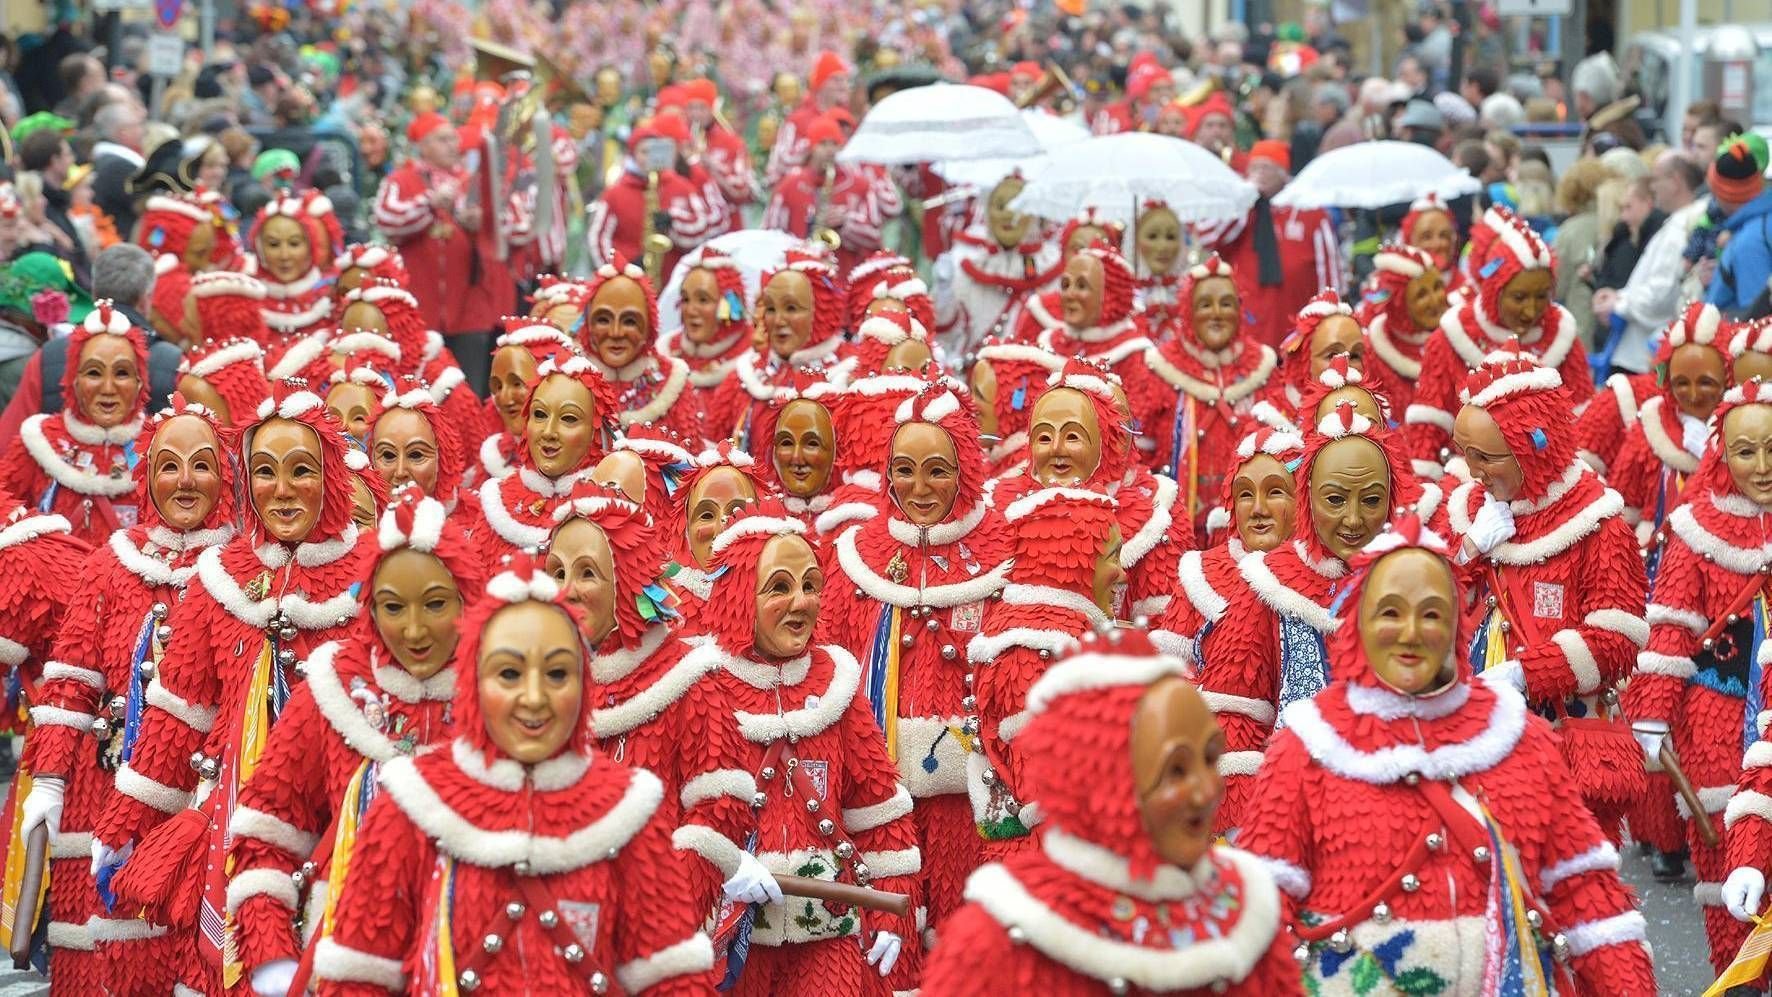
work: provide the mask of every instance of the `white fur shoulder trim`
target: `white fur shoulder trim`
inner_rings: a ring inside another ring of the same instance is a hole
[[[1304,621],[1320,633],[1327,634],[1335,630],[1340,623],[1328,610],[1283,584],[1266,564],[1268,552],[1257,552],[1242,559],[1238,564],[1241,575],[1263,604],[1276,614],[1291,616]]]
[[[822,645],[818,648],[831,658],[834,666],[830,683],[813,704],[797,709],[785,710],[778,714],[763,714],[738,711],[736,715],[741,734],[751,742],[765,745],[784,738],[805,738],[824,731],[839,721],[854,699],[859,688],[860,668],[855,658],[847,651],[835,645]]]
[[[400,754],[388,738],[372,726],[364,716],[359,705],[342,685],[334,668],[334,661],[340,645],[337,641],[328,641],[313,650],[306,660],[307,686],[320,713],[347,745],[365,757],[377,762],[385,762]]]
[[[46,476],[58,484],[80,495],[107,498],[118,498],[135,490],[134,478],[127,474],[116,477],[76,467],[63,458],[50,443],[43,430],[43,424],[53,416],[42,413],[29,417],[20,428],[19,437],[26,450]]]
[[[1416,744],[1399,744],[1368,752],[1355,747],[1324,719],[1313,699],[1294,703],[1281,712],[1281,720],[1322,766],[1344,777],[1377,785],[1397,783],[1413,772],[1429,779],[1451,779],[1489,770],[1511,753],[1525,729],[1527,709],[1522,695],[1504,682],[1488,684],[1497,698],[1488,724],[1481,733],[1467,741],[1427,750]]]
[[[900,607],[927,606],[950,608],[980,601],[1000,590],[1006,583],[1009,563],[1005,562],[988,572],[966,581],[946,585],[917,588],[893,582],[880,576],[867,565],[856,547],[856,537],[862,526],[855,525],[844,531],[837,539],[836,546],[839,564],[849,579],[869,597],[879,602]]]

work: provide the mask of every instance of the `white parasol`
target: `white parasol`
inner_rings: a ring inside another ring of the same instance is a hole
[[[1035,156],[1041,151],[1039,143],[1012,102],[1001,94],[979,86],[939,83],[901,90],[886,97],[869,110],[838,156],[840,162],[897,165],[965,159]]]
[[[1182,222],[1215,221],[1242,216],[1256,202],[1257,190],[1206,149],[1185,140],[1151,133],[1121,133],[1089,139],[1062,147],[1049,155],[1045,166],[1010,205],[1013,209],[1053,220],[1068,219],[1090,205],[1105,219],[1133,223],[1142,204],[1161,199]]]
[[[1050,161],[1049,154],[1057,149],[1089,139],[1091,133],[1083,125],[1038,109],[1025,109],[1020,113],[1041,147],[1041,153],[1030,157],[997,157],[985,159],[945,161],[934,164],[933,171],[950,184],[971,186],[980,191],[988,191],[1018,167],[1024,178],[1031,179],[1043,171]]]
[[[1481,183],[1436,150],[1416,143],[1396,141],[1367,141],[1339,148],[1312,159],[1271,202],[1278,207],[1317,208],[1336,207],[1373,209],[1411,201],[1433,192],[1445,200],[1479,192]]]
[[[680,289],[685,275],[699,263],[704,248],[709,245],[733,258],[744,280],[747,311],[756,299],[762,274],[782,264],[787,250],[802,245],[803,240],[781,231],[764,229],[747,229],[720,236],[684,255],[675,266],[659,298],[659,321],[661,332],[670,333],[681,328],[680,305]]]

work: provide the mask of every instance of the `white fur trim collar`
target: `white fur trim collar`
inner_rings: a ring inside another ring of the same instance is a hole
[[[898,543],[912,547],[925,546],[944,546],[955,543],[971,533],[983,519],[988,509],[986,504],[980,500],[968,513],[958,520],[940,523],[928,528],[920,527],[891,515],[887,521],[888,532]]]
[[[1290,616],[1300,619],[1322,634],[1332,633],[1340,623],[1327,608],[1319,605],[1282,583],[1265,563],[1269,552],[1257,552],[1238,561],[1238,569],[1245,581],[1263,604],[1276,614]],[[1316,568],[1306,558],[1304,564]]]
[[[474,782],[505,792],[519,792],[527,779],[538,792],[553,792],[569,788],[579,782],[592,764],[588,756],[565,751],[536,765],[526,765],[505,757],[492,758],[459,736],[451,744],[452,759],[457,767]]]
[[[1149,877],[1133,878],[1128,859],[1100,845],[1052,826],[1040,840],[1041,849],[1055,864],[1085,880],[1120,893],[1155,902],[1187,899],[1197,893],[1197,876],[1211,874],[1210,859],[1204,859],[1191,871],[1165,864],[1157,866]]]
[[[1696,470],[1699,459],[1669,437],[1662,419],[1662,410],[1666,402],[1665,396],[1657,395],[1643,401],[1638,411],[1638,421],[1650,450],[1664,465],[1683,475],[1688,475]]]
[[[188,550],[220,545],[231,537],[231,529],[199,530],[182,534],[165,528],[152,529],[141,548],[129,540],[129,531],[117,530],[109,537],[109,546],[120,565],[151,587],[170,586],[182,588],[196,572],[195,560],[175,569],[169,562],[177,557],[163,559],[149,552],[150,547],[171,555],[179,555]]]
[[[342,685],[334,667],[334,661],[340,646],[338,641],[328,641],[313,650],[306,659],[307,687],[319,711],[339,736],[354,750],[368,759],[384,763],[400,754],[391,740],[369,723],[362,712],[361,706]]]
[[[5,549],[53,533],[71,533],[71,526],[66,518],[60,515],[35,515],[22,518],[0,529],[0,549]]]
[[[1484,557],[1492,563],[1511,566],[1527,566],[1540,564],[1572,547],[1596,531],[1606,519],[1622,514],[1624,505],[1621,495],[1610,489],[1604,489],[1601,494],[1585,506],[1561,516],[1560,525],[1532,541],[1500,543]],[[1448,525],[1453,533],[1462,536],[1470,530],[1472,523],[1468,512],[1479,484],[1471,480],[1459,486],[1447,507]],[[1558,490],[1554,485],[1544,499],[1554,501],[1567,495],[1567,489]],[[1573,467],[1585,473],[1592,473],[1579,459]],[[1529,515],[1543,512],[1542,508],[1532,513],[1523,513],[1516,510],[1516,515]],[[1523,503],[1516,501],[1509,505],[1517,506]]]
[[[509,476],[514,470],[513,465],[503,457],[500,444],[505,435],[502,430],[487,437],[482,443],[479,449],[479,457],[482,469],[489,480],[499,479]]]
[[[1449,343],[1470,371],[1481,366],[1487,354],[1514,337],[1512,332],[1492,323],[1483,312],[1480,295],[1471,298],[1472,313],[1486,341],[1484,345],[1477,344],[1459,319],[1462,309],[1449,308],[1442,320],[1440,328]],[[1544,367],[1559,368],[1577,341],[1577,328],[1573,318],[1563,306],[1552,303],[1551,307],[1560,312],[1556,337],[1541,350],[1531,350]],[[1532,347],[1542,339],[1543,319],[1539,329],[1530,336],[1518,337],[1523,346]]]
[[[145,416],[138,414],[130,421],[115,427],[103,428],[85,421],[70,407],[61,412],[64,428],[70,437],[77,442],[91,446],[101,445],[124,446],[138,438]]]
[[[379,664],[376,653],[372,647],[372,673],[378,686],[396,699],[409,704],[424,702],[450,702],[454,698],[456,677],[452,666],[447,666],[428,678],[419,679],[396,664],[392,665]]]
[[[1266,385],[1277,364],[1277,355],[1271,347],[1260,345],[1260,361],[1253,370],[1227,385],[1221,390],[1215,385],[1204,382],[1180,370],[1155,346],[1144,351],[1144,359],[1147,367],[1167,384],[1204,403],[1215,404],[1221,400],[1233,405],[1252,395]]]
[[[1094,629],[1105,629],[1113,623],[1100,608],[1089,598],[1079,593],[1044,586],[1010,583],[1003,588],[1001,597],[1004,604],[1030,606],[1053,606],[1065,609],[1083,616]]]
[[[668,627],[651,627],[643,634],[639,643],[634,647],[593,655],[591,666],[592,678],[599,684],[612,683],[628,676],[658,649],[669,634]]]
[[[651,400],[640,408],[620,413],[619,422],[624,427],[640,424],[651,424],[667,415],[683,393],[687,385],[689,374],[687,364],[679,358],[647,355],[617,371],[592,358],[591,363],[614,383],[625,383],[645,375],[662,364],[666,371],[665,380]],[[639,367],[637,373],[624,377],[619,375]]]
[[[1370,752],[1355,747],[1324,719],[1314,699],[1294,703],[1281,712],[1281,723],[1300,739],[1314,760],[1339,776],[1378,785],[1396,783],[1412,773],[1431,779],[1449,780],[1489,770],[1511,754],[1525,727],[1527,710],[1523,696],[1504,682],[1487,683],[1496,700],[1487,725],[1481,733],[1466,741],[1427,750],[1418,744],[1396,744]]]
[[[290,345],[266,373],[267,380],[275,381],[297,375],[314,363],[329,349],[330,333],[326,330],[320,330],[299,339]]]
[[[893,582],[880,576],[867,565],[855,545],[860,524],[843,531],[836,542],[839,565],[851,581],[869,597],[881,603],[900,607],[923,606],[950,608],[983,600],[1001,589],[1006,582],[1009,563],[1000,564],[988,572],[963,582],[918,588]]]
[[[1172,507],[1178,495],[1178,487],[1175,481],[1163,475],[1154,475],[1155,487],[1150,515],[1135,533],[1123,543],[1119,558],[1122,567],[1129,570],[1133,568],[1160,543],[1164,541],[1173,523]]]
[[[1410,696],[1373,686],[1350,684],[1347,688],[1347,702],[1350,710],[1358,715],[1371,716],[1388,721],[1409,717],[1429,720],[1442,718],[1458,710],[1469,700],[1470,686],[1465,683],[1456,683],[1435,695]]]
[[[379,781],[409,820],[437,842],[439,849],[461,860],[487,868],[502,868],[526,861],[532,873],[545,875],[571,871],[604,861],[621,850],[651,820],[664,796],[659,779],[643,769],[631,770],[630,781],[620,800],[597,818],[562,838],[515,830],[485,831],[451,809],[425,781],[411,757],[392,759],[382,767]],[[479,779],[482,773],[505,782],[508,773],[464,770],[471,778]],[[521,788],[523,767],[502,759],[494,767],[508,763],[519,769],[516,784]],[[579,758],[578,778],[588,770],[589,759]]]
[[[656,718],[677,701],[700,679],[717,668],[718,661],[708,656],[697,656],[684,654],[672,668],[647,687],[620,703],[592,710],[592,731],[600,740],[624,735]],[[621,674],[628,674],[672,634],[666,626],[653,627],[639,647],[618,653],[624,655],[642,652]],[[598,655],[592,662],[593,676],[600,684],[616,680],[606,679],[598,672],[610,655]]]
[[[107,498],[118,498],[135,490],[133,476],[126,474],[115,477],[75,466],[58,454],[43,431],[44,424],[54,416],[42,413],[29,417],[20,428],[19,436],[29,455],[47,476],[56,483],[80,495]],[[72,431],[64,419],[64,427]]]
[[[1216,622],[1228,608],[1228,600],[1212,587],[1204,572],[1203,551],[1194,550],[1182,553],[1178,567],[1178,577],[1183,591],[1190,603],[1201,615],[1206,622]]]
[[[1735,574],[1747,575],[1760,573],[1772,560],[1772,541],[1757,547],[1740,547],[1713,534],[1700,523],[1688,505],[1681,505],[1668,515],[1666,522],[1669,529],[1697,554]],[[1709,498],[1712,505],[1718,512],[1740,518],[1757,517],[1767,512],[1739,495],[1720,496],[1713,493]]]
[[[1060,332],[1077,342],[1093,345],[1109,342],[1122,336],[1136,328],[1136,321],[1130,316],[1110,325],[1101,325],[1086,327],[1077,327],[1066,323],[1047,329],[1040,334],[1039,345],[1053,351],[1052,338]]]
[[[820,733],[839,721],[854,699],[859,687],[860,669],[854,657],[847,651],[834,645],[823,645],[819,649],[831,657],[834,667],[829,686],[804,708],[784,711],[777,714],[758,714],[739,710],[736,714],[741,734],[750,742],[766,745],[785,738],[804,738]]]
[[[980,905],[991,918],[1006,928],[1016,928],[1037,951],[1075,971],[1098,981],[1121,980],[1143,990],[1166,992],[1210,987],[1218,983],[1237,983],[1247,978],[1272,944],[1280,918],[1279,893],[1270,874],[1252,857],[1234,849],[1219,846],[1212,853],[1234,864],[1244,885],[1243,910],[1228,936],[1196,942],[1184,952],[1149,948],[1108,939],[1050,909],[1017,880],[1004,865],[993,863],[980,868],[968,880],[964,898]]]
[[[1377,355],[1387,366],[1407,380],[1414,381],[1420,376],[1421,360],[1413,360],[1403,354],[1392,338],[1386,315],[1380,313],[1367,327],[1368,341]],[[1423,345],[1432,333],[1431,328],[1416,341],[1401,333],[1397,334],[1397,339],[1416,347]]]
[[[221,563],[222,546],[208,548],[199,555],[197,576],[211,596],[231,615],[255,629],[264,629],[280,609],[295,627],[306,630],[321,630],[343,625],[358,614],[360,605],[349,589],[317,603],[298,593],[288,593],[280,597],[267,596],[256,601],[248,598],[239,584]]]
[[[349,523],[341,535],[329,540],[297,543],[293,549],[295,562],[302,567],[321,567],[339,560],[353,550],[359,537],[359,528],[353,523]],[[255,547],[255,554],[264,566],[276,571],[288,565],[291,555],[291,547],[279,542],[269,542]]]

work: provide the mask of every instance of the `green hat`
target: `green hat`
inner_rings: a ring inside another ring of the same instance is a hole
[[[251,171],[252,177],[256,180],[262,180],[278,172],[300,173],[300,160],[292,151],[285,149],[271,149],[263,152],[255,159]]]
[[[17,122],[10,131],[14,142],[22,142],[25,138],[39,130],[48,129],[59,132],[71,132],[77,127],[74,121],[47,111],[40,111],[29,115]]]
[[[0,306],[27,315],[33,315],[32,297],[43,290],[60,290],[67,298],[70,306],[69,323],[82,322],[94,308],[90,294],[75,283],[70,265],[65,261],[49,253],[38,251],[21,255],[0,273]]]
[[[1730,155],[1737,144],[1744,145],[1757,165],[1760,173],[1764,174],[1772,164],[1772,153],[1765,138],[1757,133],[1749,132],[1730,136],[1719,145],[1717,157],[1720,161]]]

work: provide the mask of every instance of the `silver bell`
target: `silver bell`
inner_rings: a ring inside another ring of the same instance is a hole
[[[1415,772],[1406,773],[1404,780],[1407,785],[1414,786],[1418,785],[1420,781],[1420,774]]]
[[[852,868],[857,880],[860,884],[865,885],[872,880],[872,873],[870,868],[863,862],[857,861]]]
[[[294,649],[285,648],[278,651],[277,658],[280,666],[287,668],[294,664],[296,657]]]
[[[161,624],[156,627],[155,634],[155,639],[163,645],[169,643],[172,635],[172,628],[166,624]]]
[[[1043,660],[1048,660],[1051,656],[1051,650],[1043,648],[1038,650],[1038,657]]]
[[[286,623],[279,628],[278,635],[282,640],[293,640],[298,634],[296,628]]]
[[[1485,863],[1489,861],[1490,857],[1490,850],[1485,846],[1477,846],[1473,851],[1473,858],[1480,863]]]
[[[138,668],[138,672],[144,681],[152,680],[156,671],[156,666],[154,661],[150,659],[141,662]]]
[[[1528,909],[1526,913],[1526,919],[1534,930],[1542,928],[1542,916],[1538,910],[1534,909]]]
[[[1401,880],[1400,885],[1404,892],[1411,893],[1418,891],[1421,885],[1419,878],[1413,874],[1406,874]]]
[[[557,926],[559,922],[558,914],[551,910],[545,910],[538,915],[538,920],[541,926],[545,929],[551,930]]]
[[[751,803],[752,808],[760,810],[766,805],[768,798],[764,792],[759,791],[752,796]]]
[[[962,708],[968,712],[974,712],[977,708],[977,700],[975,696],[969,695],[963,697],[961,704]]]
[[[914,642],[914,634],[906,633],[901,636],[901,646],[908,648],[912,646]]]
[[[505,912],[508,918],[514,921],[520,919],[524,915],[526,907],[519,901],[509,901],[505,907]]]
[[[307,876],[304,870],[298,869],[291,873],[291,880],[296,890],[299,891],[306,887],[307,881]]]
[[[317,867],[315,863],[311,861],[302,863],[301,870],[306,876],[310,877],[314,876],[317,871]]]
[[[1444,845],[1444,836],[1438,832],[1431,832],[1427,837],[1425,843],[1429,850],[1439,850]]]
[[[217,760],[212,758],[204,758],[198,770],[200,777],[205,780],[212,780],[218,777],[219,770],[219,764]]]
[[[1116,977],[1109,980],[1107,985],[1111,993],[1117,996],[1125,994],[1128,990],[1128,984],[1126,980],[1122,978]]]
[[[199,771],[205,759],[200,750],[192,753],[188,760],[188,764],[193,771]]]
[[[854,855],[854,846],[852,842],[844,841],[837,844],[835,851],[838,858],[846,861]]]
[[[776,769],[772,766],[765,766],[760,773],[761,778],[765,781],[773,780],[777,774]]]
[[[1017,945],[1023,944],[1026,939],[1025,931],[1018,925],[1011,925],[1006,930],[1006,934],[1010,942]]]
[[[593,993],[598,994],[606,993],[608,988],[608,978],[601,972],[594,972],[590,978],[590,986]]]
[[[1392,914],[1391,910],[1387,904],[1381,902],[1375,905],[1372,911],[1372,916],[1375,921],[1380,924],[1384,924],[1390,921]]]
[[[165,602],[156,602],[152,604],[150,611],[154,619],[158,620],[162,620],[166,618],[169,612],[169,608]]]
[[[513,873],[520,876],[527,876],[531,875],[531,868],[530,863],[526,860],[520,860],[512,865]]]
[[[1296,962],[1301,966],[1308,964],[1311,958],[1311,953],[1310,946],[1306,943],[1301,943],[1295,947],[1292,954]]]
[[[962,728],[963,732],[969,736],[978,736],[980,729],[980,722],[978,718],[974,716],[969,716],[963,721]]]
[[[940,628],[939,620],[930,617],[925,625],[928,630],[932,632],[938,631]]]
[[[806,800],[806,810],[810,813],[817,813],[820,809],[820,801],[815,798]]]
[[[503,943],[502,937],[496,934],[487,934],[483,940],[483,948],[489,954],[496,954],[502,949]]]
[[[1353,944],[1349,933],[1345,928],[1336,931],[1329,940],[1329,947],[1338,953],[1345,954],[1352,950]]]
[[[940,652],[941,656],[944,660],[954,660],[957,656],[957,649],[952,645],[943,645]]]
[[[127,708],[127,702],[125,698],[121,696],[113,696],[109,702],[108,706],[111,713],[116,717],[121,718],[124,714]]]
[[[835,830],[835,822],[828,818],[824,818],[819,820],[817,827],[820,834],[828,836],[833,834]]]
[[[564,958],[568,963],[575,964],[582,962],[585,957],[585,950],[579,945],[575,943],[569,945],[564,949],[562,954]]]
[[[477,990],[481,982],[478,974],[472,968],[464,971],[458,976],[458,987],[461,991],[470,992]]]
[[[104,738],[109,735],[111,728],[111,724],[106,718],[101,716],[93,720],[91,724],[91,730],[93,734],[100,738]]]
[[[1562,932],[1553,936],[1552,943],[1553,954],[1558,961],[1565,962],[1569,959],[1571,954],[1568,940]]]
[[[981,773],[981,780],[983,784],[988,786],[996,784],[997,778],[993,769],[986,768]]]

